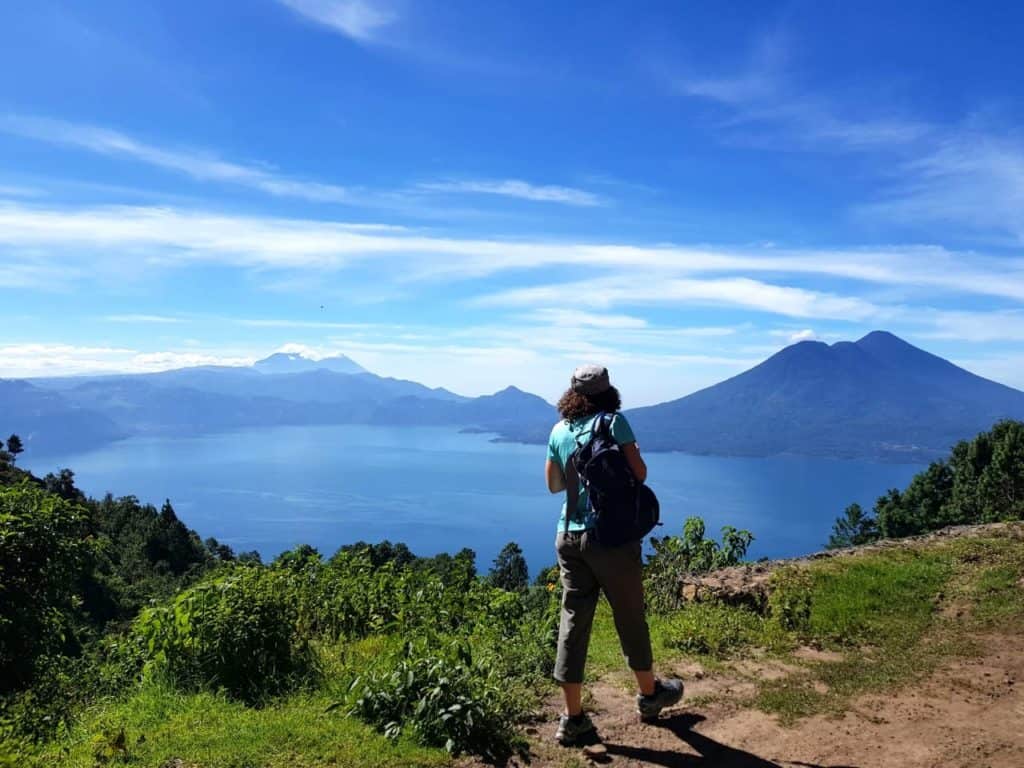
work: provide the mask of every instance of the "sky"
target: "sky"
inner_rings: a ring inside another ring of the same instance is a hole
[[[1024,164],[1024,6],[1002,2],[489,2],[397,0],[35,1],[0,3],[0,377],[159,370],[197,364],[246,364],[280,349],[320,357],[343,352],[374,372],[477,395],[513,385],[554,400],[579,362],[606,363],[627,407],[673,399],[738,373],[792,342],[852,340],[881,328],[997,381],[1024,388]]]

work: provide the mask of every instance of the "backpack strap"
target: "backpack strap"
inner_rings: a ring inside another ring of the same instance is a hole
[[[575,466],[574,457],[574,453],[568,457],[564,470],[566,481],[566,508],[564,526],[565,533],[569,533],[569,528],[570,520],[577,515],[577,511],[579,496],[579,488],[580,480]]]

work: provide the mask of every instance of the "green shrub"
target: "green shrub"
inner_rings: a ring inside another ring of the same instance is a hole
[[[702,573],[739,564],[743,559],[754,537],[749,531],[736,529],[731,526],[724,526],[721,531],[722,539],[721,543],[705,537],[705,525],[700,517],[689,517],[685,522],[682,536],[651,537],[650,541],[654,552],[648,559],[645,570],[645,591],[649,605],[656,611],[670,611],[680,607],[683,603],[680,593],[680,576],[689,573]]]
[[[407,643],[398,659],[392,659],[353,682],[350,712],[394,739],[406,731],[424,745],[443,747],[452,754],[467,752],[492,760],[505,759],[523,746],[513,727],[514,720],[520,715],[519,705],[510,694],[506,679],[487,664],[473,659],[468,644],[455,643],[443,648],[431,649],[422,644]]]
[[[83,621],[78,583],[88,569],[93,549],[87,510],[80,505],[66,501],[27,483],[0,489],[0,693],[21,688],[31,681],[37,657],[77,652],[79,631]]]
[[[720,656],[744,647],[763,644],[765,632],[765,619],[749,609],[708,603],[694,603],[684,607],[667,618],[662,633],[665,637],[663,644],[667,647],[681,650],[690,653]]]
[[[206,581],[184,592],[167,604],[145,610],[135,624],[134,634],[144,647],[147,674],[165,675],[177,685],[196,689],[204,687],[223,688],[231,695],[247,701],[254,701],[288,690],[310,677],[313,672],[313,658],[306,634],[300,631],[298,621],[300,601],[295,580],[289,571],[241,566],[220,577]]]
[[[805,633],[809,630],[812,607],[814,582],[807,569],[793,566],[776,570],[771,576],[769,588],[768,609],[770,619],[781,631],[800,634]]]

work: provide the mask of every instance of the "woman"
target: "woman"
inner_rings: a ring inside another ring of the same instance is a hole
[[[593,618],[601,589],[609,599],[622,650],[638,682],[637,709],[642,720],[655,719],[662,709],[680,701],[684,689],[681,680],[659,680],[653,673],[652,651],[643,602],[641,541],[605,548],[596,540],[594,516],[589,512],[585,489],[580,486],[576,510],[569,511],[564,503],[555,542],[563,589],[555,678],[563,690],[565,706],[555,738],[560,744],[571,745],[595,728],[582,709],[582,681]],[[614,414],[609,429],[637,480],[643,483],[648,473],[629,423],[620,412],[620,394],[610,383],[607,368],[589,364],[575,369],[570,386],[557,405],[563,419],[551,430],[545,471],[548,488],[553,494],[566,490],[565,468],[571,454],[590,436],[597,414]],[[566,514],[571,516],[566,529]]]

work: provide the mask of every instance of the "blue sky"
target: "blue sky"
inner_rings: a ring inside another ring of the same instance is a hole
[[[1009,3],[586,3],[381,0],[283,0],[59,3],[40,0],[0,7],[0,376],[169,368],[211,362],[245,363],[279,349],[304,349],[313,356],[344,352],[372,370],[476,395],[513,384],[553,399],[579,361],[606,361],[631,406],[677,397],[741,371],[797,338],[852,339],[881,327],[992,378],[1024,388],[1024,102],[1022,94],[1024,11]]]

